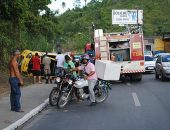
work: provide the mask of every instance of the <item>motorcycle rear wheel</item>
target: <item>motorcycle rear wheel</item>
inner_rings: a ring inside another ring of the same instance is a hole
[[[97,103],[99,103],[103,102],[107,99],[109,91],[108,93],[108,89],[104,88],[100,86],[96,88],[95,91],[95,99]]]

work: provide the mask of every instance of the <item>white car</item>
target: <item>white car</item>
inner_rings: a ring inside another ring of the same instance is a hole
[[[144,55],[147,56],[153,57],[152,51],[144,51]]]
[[[149,56],[145,56],[145,72],[154,72],[155,68],[155,64],[156,62],[153,57]]]
[[[154,60],[156,61],[159,55],[160,56],[168,54],[166,53],[159,53],[154,55]]]

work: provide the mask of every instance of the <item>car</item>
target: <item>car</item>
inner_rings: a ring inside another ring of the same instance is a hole
[[[165,53],[163,54],[158,56],[156,61],[155,68],[155,78],[158,79],[160,78],[163,82],[166,78],[170,78],[170,53]]]
[[[158,56],[165,55],[168,53],[158,53],[154,55],[155,62],[157,60]]]
[[[144,51],[144,55],[147,56],[153,57],[152,51]]]
[[[153,57],[149,56],[145,56],[145,64],[144,62],[145,68],[145,72],[154,72],[155,70],[155,64],[156,62]]]

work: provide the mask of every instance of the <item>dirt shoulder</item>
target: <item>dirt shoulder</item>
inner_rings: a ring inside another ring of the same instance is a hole
[[[8,94],[10,91],[10,86],[8,81],[9,77],[9,73],[2,70],[0,70],[0,96],[2,96]],[[28,85],[32,84],[32,77],[29,77],[25,75],[21,76],[23,77],[24,83],[24,87],[28,86]]]
[[[8,77],[8,72],[3,72],[5,71],[0,70],[0,95],[3,95],[9,92],[10,88],[9,90]]]

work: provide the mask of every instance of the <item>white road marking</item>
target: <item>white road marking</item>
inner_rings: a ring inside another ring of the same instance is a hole
[[[136,107],[140,107],[141,105],[138,98],[136,93],[134,91],[132,94],[134,101]]]

